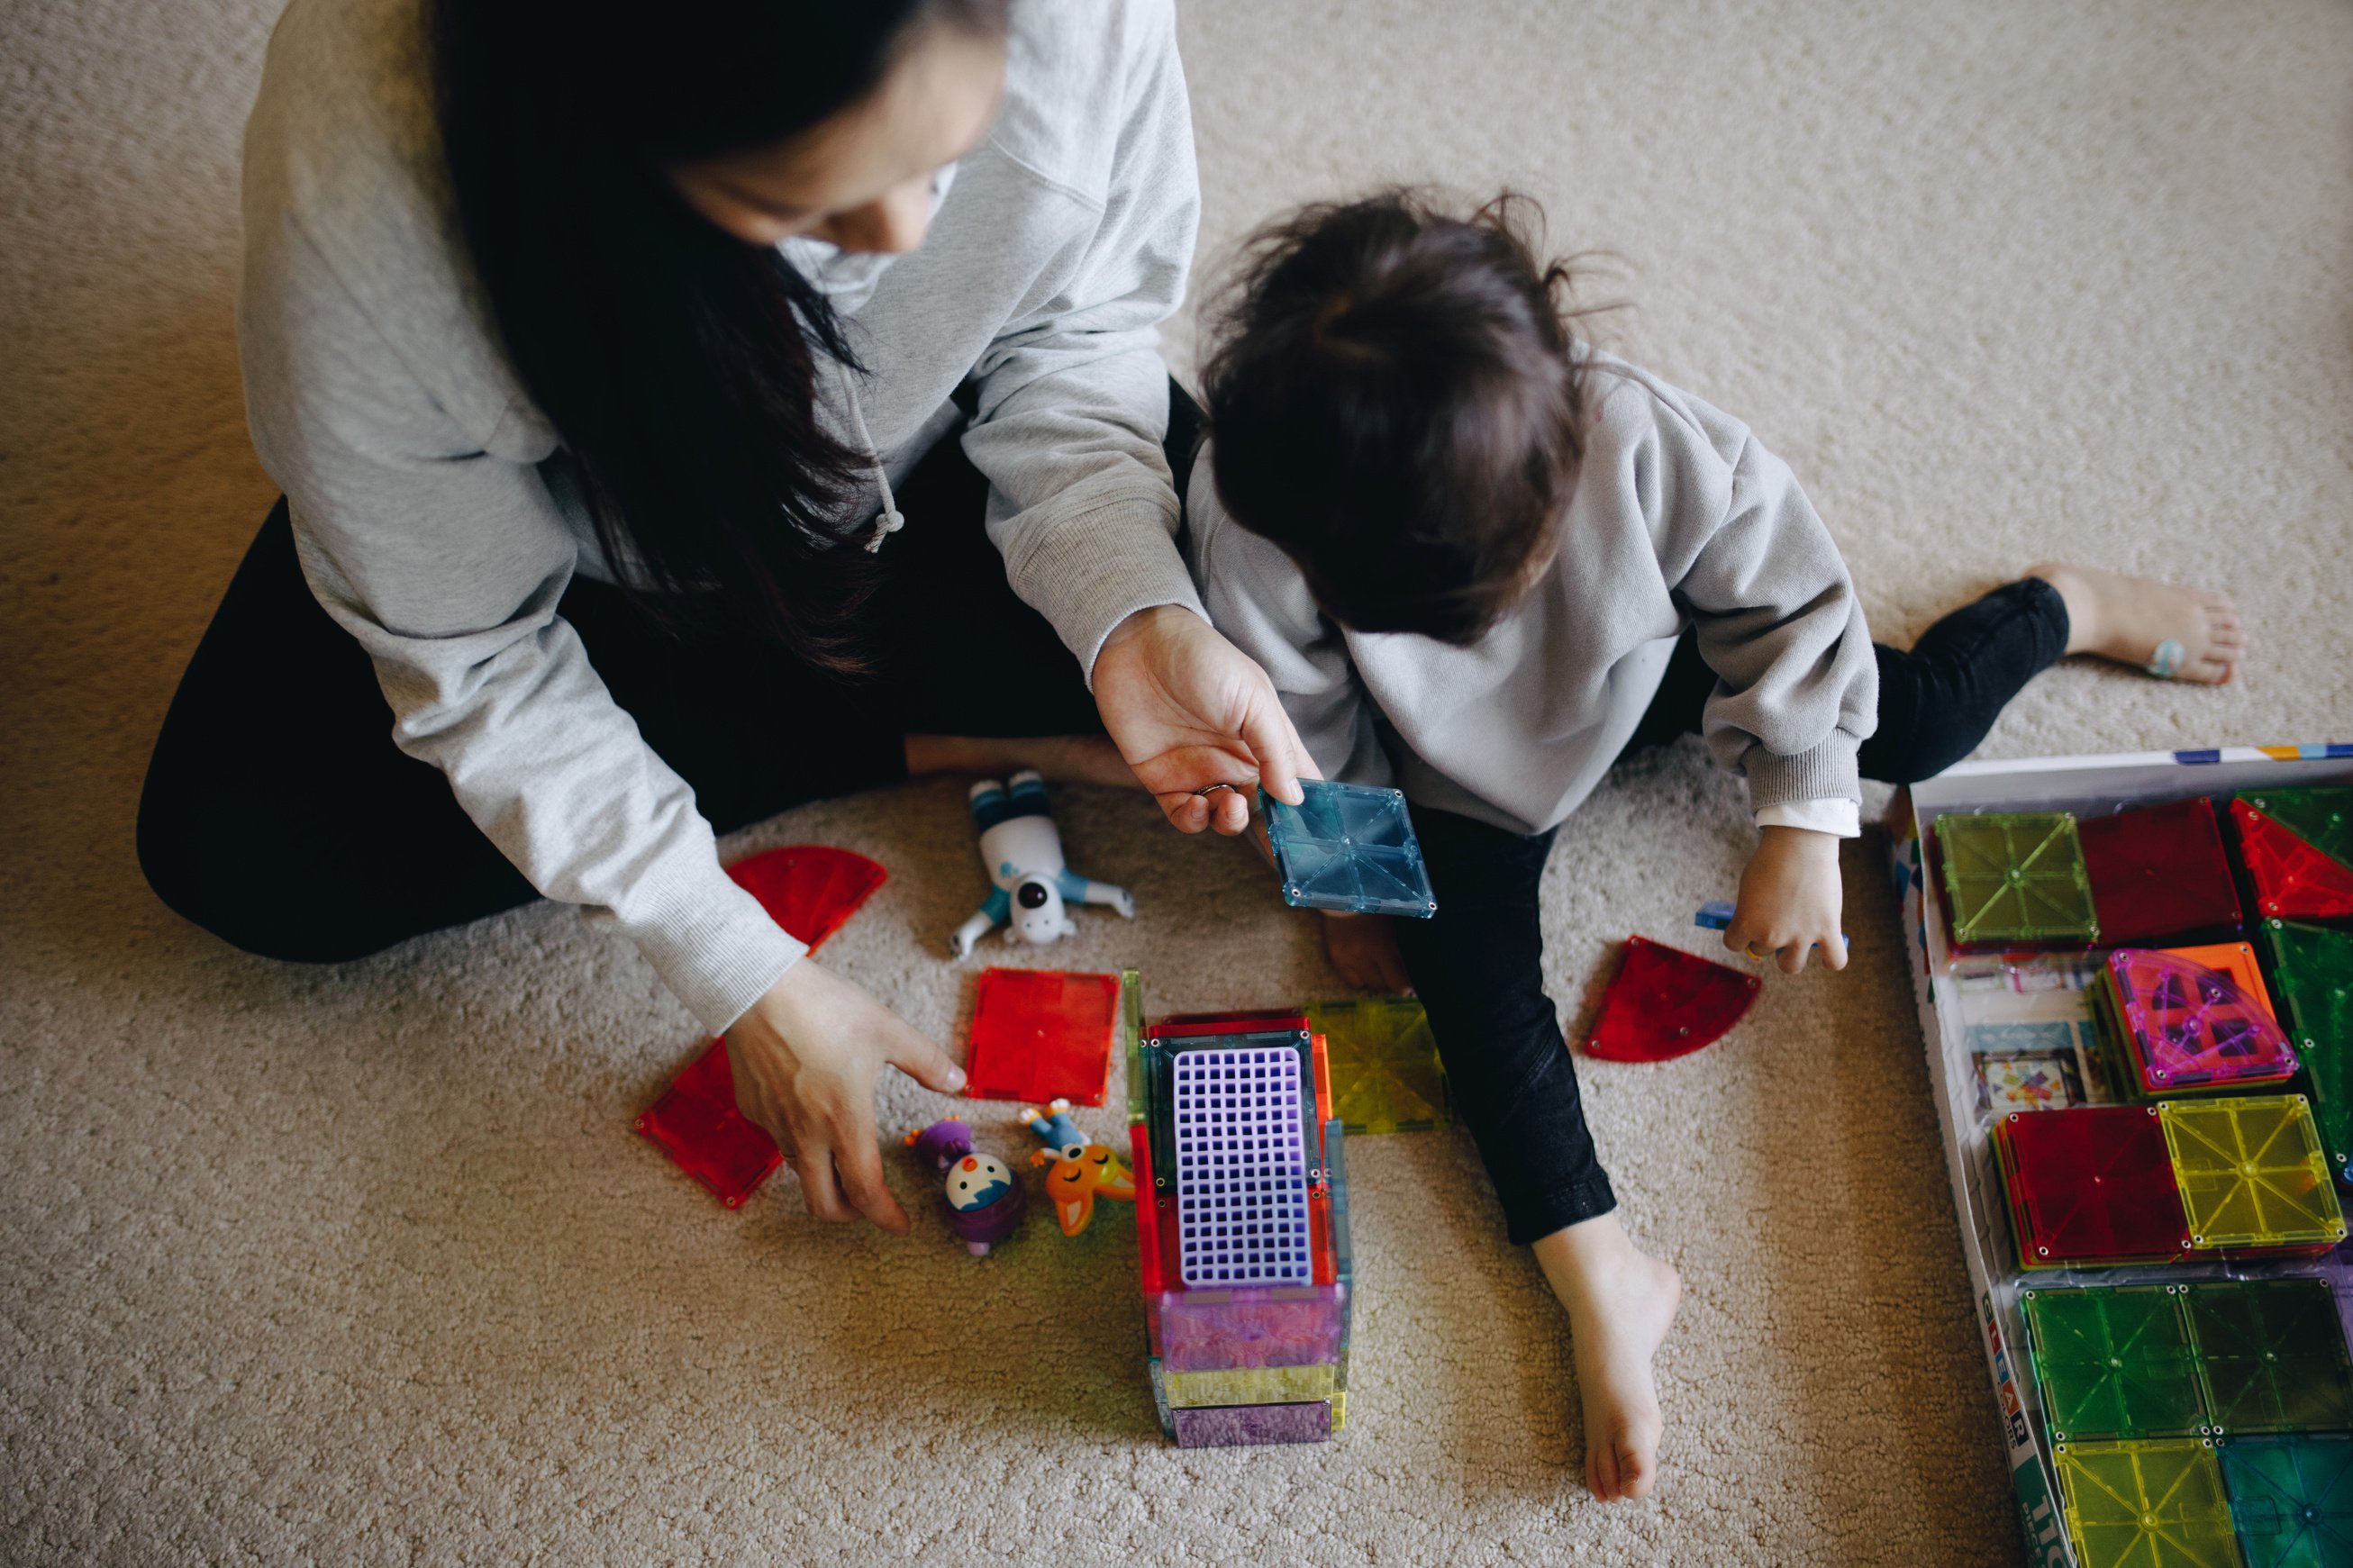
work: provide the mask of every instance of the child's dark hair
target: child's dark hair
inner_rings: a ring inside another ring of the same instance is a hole
[[[1583,370],[1565,321],[1566,263],[1539,260],[1533,235],[1542,217],[1529,200],[1506,194],[1462,217],[1420,192],[1396,189],[1345,204],[1314,205],[1264,226],[1245,242],[1241,268],[1215,308],[1216,349],[1204,375],[1217,493],[1238,524],[1280,546],[1300,568],[1323,611],[1352,630],[1415,632],[1460,646],[1477,640],[1517,597],[1567,501],[1583,447]]]

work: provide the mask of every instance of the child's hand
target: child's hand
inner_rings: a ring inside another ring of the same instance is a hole
[[[1767,826],[1742,877],[1736,911],[1722,938],[1726,947],[1752,958],[1777,957],[1781,971],[1794,975],[1805,967],[1810,948],[1819,943],[1826,968],[1835,971],[1845,968],[1848,954],[1841,926],[1842,895],[1837,836],[1791,827]]]

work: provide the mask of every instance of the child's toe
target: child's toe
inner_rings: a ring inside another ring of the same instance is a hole
[[[1630,1440],[1621,1439],[1615,1458],[1620,1496],[1629,1500],[1639,1500],[1650,1495],[1653,1483],[1652,1468],[1648,1456],[1638,1444]]]
[[[1587,1471],[1588,1489],[1597,1500],[1607,1502],[1615,1500],[1617,1496],[1617,1482],[1614,1448],[1611,1443],[1605,1438],[1599,1442],[1588,1444]]]

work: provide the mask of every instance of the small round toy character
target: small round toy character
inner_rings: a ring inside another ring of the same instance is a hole
[[[1007,941],[1042,946],[1076,932],[1066,909],[1079,901],[1113,909],[1124,918],[1134,918],[1134,900],[1125,889],[1081,876],[1067,866],[1058,829],[1050,813],[1045,782],[1034,770],[1022,770],[1005,784],[987,779],[972,786],[969,802],[979,836],[981,855],[994,886],[986,902],[952,936],[951,948],[958,958],[968,957],[975,943],[996,927],[1005,927]]]
[[[1076,1237],[1091,1223],[1097,1196],[1133,1203],[1136,1196],[1132,1174],[1109,1146],[1087,1141],[1070,1116],[1070,1101],[1057,1098],[1043,1112],[1026,1108],[1020,1120],[1047,1145],[1031,1154],[1032,1166],[1050,1166],[1045,1186],[1065,1236]]]
[[[1011,1237],[1026,1211],[1027,1189],[1010,1166],[993,1156],[975,1152],[969,1126],[958,1119],[945,1119],[905,1135],[905,1141],[942,1175],[942,1205],[949,1226],[975,1256],[986,1256],[994,1245]]]

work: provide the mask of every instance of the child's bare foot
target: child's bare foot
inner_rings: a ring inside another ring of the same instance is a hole
[[[1051,784],[1075,783],[1132,788],[1143,787],[1107,735],[1079,735],[1008,738],[916,735],[905,736],[904,748],[909,773],[961,773],[1000,775],[1026,766],[1036,770]]]
[[[2235,605],[2226,595],[2064,563],[2046,563],[2031,567],[2027,574],[2049,582],[2064,599],[2070,618],[2069,654],[2092,654],[2147,670],[2162,652],[2177,654],[2169,678],[2211,685],[2230,682],[2245,655],[2247,639]]]
[[[1403,994],[1412,990],[1390,916],[1360,915],[1327,910],[1321,912],[1324,941],[1328,960],[1345,983],[1356,989],[1385,994]]]
[[[1680,1303],[1680,1279],[1674,1268],[1635,1249],[1613,1214],[1573,1225],[1536,1241],[1534,1253],[1571,1321],[1576,1372],[1583,1404],[1587,1481],[1594,1496],[1602,1502],[1646,1498],[1655,1484],[1662,1420],[1651,1364]]]

